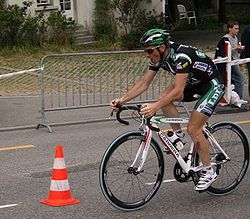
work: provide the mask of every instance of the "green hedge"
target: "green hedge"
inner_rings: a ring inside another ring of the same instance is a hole
[[[68,30],[74,28],[74,22],[66,18],[62,11],[51,12],[47,20],[46,18],[45,20],[44,11],[41,12],[35,16],[31,16],[28,10],[33,3],[32,1],[24,1],[23,6],[13,5],[8,5],[5,9],[1,3],[0,12],[0,48],[6,47],[23,46],[25,45],[40,46],[43,44],[51,43],[64,44],[70,42],[72,43],[72,37]]]

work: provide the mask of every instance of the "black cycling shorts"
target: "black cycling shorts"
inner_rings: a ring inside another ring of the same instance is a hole
[[[217,104],[219,103],[223,96],[225,87],[223,83],[217,78],[215,78],[206,84],[198,85],[200,86],[194,85],[187,85],[184,90],[184,97],[183,102],[189,102],[193,101],[198,100],[194,108],[194,110],[195,110],[204,114],[208,116],[211,116]]]

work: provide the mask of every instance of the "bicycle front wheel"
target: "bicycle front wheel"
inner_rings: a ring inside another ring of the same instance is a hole
[[[140,145],[145,142],[146,138],[142,131],[134,131],[123,134],[119,137],[109,146],[104,155],[101,162],[99,176],[101,189],[105,197],[109,203],[120,210],[129,211],[137,210],[147,205],[155,196],[159,190],[164,179],[165,159],[161,148],[154,138],[152,138],[147,157],[142,169],[139,173],[135,171],[140,164],[140,160],[131,168]]]
[[[244,177],[247,171],[249,163],[249,143],[246,135],[241,127],[231,122],[221,122],[211,125],[211,132],[213,136],[225,152],[229,157],[228,161],[223,154],[213,142],[209,140],[210,150],[210,156],[211,162],[216,163],[214,169],[217,173],[217,180],[208,188],[207,192],[213,195],[226,195],[230,193],[237,187]],[[196,150],[194,157],[194,162],[195,166],[201,165],[200,164],[199,156]],[[199,173],[195,173],[197,180],[199,177]]]

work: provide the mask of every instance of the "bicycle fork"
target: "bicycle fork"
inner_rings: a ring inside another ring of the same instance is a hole
[[[138,173],[140,173],[142,170],[142,168],[145,162],[148,152],[148,151],[152,137],[152,132],[147,126],[147,132],[146,130],[147,136],[146,134],[146,139],[145,141],[141,141],[140,146],[139,144],[139,148],[136,155],[135,159],[130,167],[134,169],[134,167],[138,161],[140,159],[140,163],[136,171]],[[140,157],[140,156],[141,154],[141,158],[138,157]]]

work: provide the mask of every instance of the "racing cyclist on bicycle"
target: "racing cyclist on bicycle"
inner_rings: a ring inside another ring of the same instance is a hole
[[[195,188],[198,191],[206,190],[216,179],[217,175],[211,166],[209,148],[209,144],[202,132],[202,128],[212,114],[216,106],[224,95],[224,82],[222,78],[211,59],[210,59],[201,51],[194,47],[183,45],[179,45],[171,41],[169,32],[161,29],[150,29],[140,38],[140,43],[144,50],[147,58],[151,60],[148,70],[141,81],[137,82],[127,93],[120,98],[113,100],[109,105],[117,112],[117,103],[121,105],[127,102],[141,94],[149,87],[155,76],[160,68],[170,72],[175,76],[173,84],[168,87],[160,94],[157,102],[151,104],[147,103],[141,110],[141,114],[148,118],[153,116],[157,111],[161,109],[164,115],[168,117],[179,117],[179,114],[173,102],[178,101],[188,102],[198,100],[193,110],[187,127],[187,131],[194,143],[201,159],[203,166],[202,174]],[[174,131],[180,138],[185,137],[181,129],[180,124],[174,123],[170,125]]]

